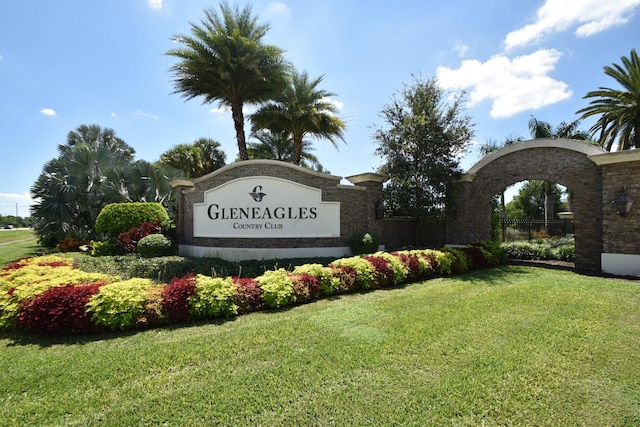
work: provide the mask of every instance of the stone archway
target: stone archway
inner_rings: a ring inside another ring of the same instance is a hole
[[[458,184],[456,190],[456,199],[453,217],[447,224],[447,244],[463,244],[491,238],[491,201],[494,195],[511,185],[524,180],[544,180],[558,183],[572,190],[573,194],[572,198],[576,241],[576,270],[601,271],[601,256],[603,244],[602,233],[602,180],[601,169],[589,156],[607,153],[599,147],[575,140],[561,139],[536,139],[512,144],[485,157],[470,169]]]

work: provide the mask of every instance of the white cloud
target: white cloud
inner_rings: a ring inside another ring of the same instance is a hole
[[[640,5],[640,0],[617,0],[613,1],[593,0],[547,0],[537,12],[535,22],[510,33],[505,37],[505,45],[507,50],[517,47],[525,46],[538,40],[546,35],[567,30],[577,25],[575,33],[577,37],[587,37],[617,25],[621,25],[627,22],[636,7]]]
[[[286,3],[282,2],[269,2],[265,16],[266,15],[267,19],[271,20],[278,19],[285,19],[290,17],[291,13],[291,9]]]
[[[335,100],[327,97],[325,97],[320,100],[323,102],[325,102],[330,104],[334,106],[336,110],[340,111],[341,110],[344,108],[344,103],[340,101]]]
[[[54,109],[49,108],[45,108],[39,111],[39,112],[44,115],[49,116],[55,116],[57,115]]]
[[[460,43],[455,46],[454,46],[453,50],[458,53],[459,56],[462,57],[465,55],[469,48],[468,46],[461,43]]]
[[[230,113],[231,109],[229,107],[223,106],[219,106],[209,110],[210,113],[217,114],[226,114]]]
[[[552,49],[541,49],[531,54],[517,57],[512,60],[503,55],[496,55],[484,63],[477,60],[465,60],[457,70],[442,66],[437,68],[437,78],[439,85],[445,89],[459,90],[464,89],[469,91],[469,106],[471,107],[485,101],[492,101],[492,107],[489,115],[494,118],[506,118],[527,110],[536,109],[562,101],[572,96],[567,84],[552,78],[548,75],[554,68],[562,53]]]
[[[149,6],[154,9],[157,10],[159,10],[163,8],[163,0],[147,0]]]
[[[0,53],[0,61],[4,60],[3,59],[3,57]]]
[[[144,118],[149,118],[154,120],[158,120],[159,118],[158,116],[153,114],[147,113],[141,110],[137,110],[135,113],[136,116]]]
[[[117,114],[112,112],[111,114],[110,112],[110,117],[114,118],[118,118]]]

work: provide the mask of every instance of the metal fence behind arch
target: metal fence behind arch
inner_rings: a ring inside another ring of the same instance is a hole
[[[501,240],[504,242],[518,240],[531,240],[536,238],[551,237],[561,237],[572,236],[574,233],[574,224],[572,220],[564,219],[557,219],[546,221],[542,219],[526,219],[504,218],[500,220],[500,226]]]

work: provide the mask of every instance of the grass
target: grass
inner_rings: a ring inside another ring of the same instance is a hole
[[[521,266],[505,266],[449,278],[426,281],[401,288],[339,297],[281,311],[252,313],[227,321],[120,334],[61,339],[0,335],[0,426],[50,425],[91,426],[159,425],[174,426],[372,425],[379,426],[414,425],[522,425],[555,426],[559,425],[628,426],[640,425],[640,283],[583,276],[571,272]]]
[[[36,254],[41,248],[37,241],[37,239],[32,230],[4,230],[0,232],[0,267],[23,257],[32,256]]]

